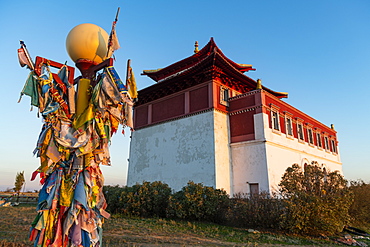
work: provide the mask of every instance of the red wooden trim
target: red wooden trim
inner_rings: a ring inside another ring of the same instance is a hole
[[[63,64],[41,57],[37,56],[36,58],[35,65],[35,72],[39,77],[41,74],[41,69],[43,64],[46,64],[52,67],[60,69],[61,68],[64,66],[67,66],[68,70],[68,80],[71,85],[75,84],[74,83],[74,74],[75,68],[67,65]]]

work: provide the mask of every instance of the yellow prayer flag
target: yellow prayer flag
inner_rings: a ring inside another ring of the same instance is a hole
[[[94,119],[95,114],[94,109],[94,108],[93,104],[89,104],[88,106],[83,113],[76,117],[73,122],[73,126],[76,130],[77,129],[81,127],[86,123]]]
[[[64,206],[68,207],[71,205],[74,193],[73,190],[73,184],[71,179],[66,177],[67,176],[63,176],[62,179],[61,183],[60,196],[59,204],[62,206]]]
[[[83,113],[88,106],[89,105],[90,95],[90,79],[84,78],[83,78],[79,80],[78,85],[77,95],[76,110],[76,115],[77,117]]]
[[[133,99],[137,98],[138,96],[136,82],[132,68],[130,66],[129,71],[129,78],[127,80],[127,89],[130,96]]]

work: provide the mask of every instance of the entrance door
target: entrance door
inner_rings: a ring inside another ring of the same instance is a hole
[[[249,183],[250,191],[250,195],[255,195],[259,194],[259,184],[257,183]]]

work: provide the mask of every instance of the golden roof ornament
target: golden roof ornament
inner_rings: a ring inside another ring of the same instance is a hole
[[[195,46],[194,44],[195,49],[194,50],[194,54],[198,53],[199,52],[198,45],[199,47],[198,42],[199,41],[195,41]]]
[[[331,129],[334,130],[335,130],[334,125],[335,124],[331,124]]]
[[[256,90],[262,89],[262,83],[261,79],[257,79],[257,83]]]

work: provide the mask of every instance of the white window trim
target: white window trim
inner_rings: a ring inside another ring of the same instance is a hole
[[[270,115],[271,113],[271,123],[272,131],[275,133],[279,133],[279,134],[281,133],[280,118],[279,110],[275,108],[271,108]],[[277,125],[278,129],[275,129],[274,113],[276,113],[276,117]]]
[[[325,134],[323,135],[324,139],[324,148],[326,152],[330,152],[330,144],[329,137]]]
[[[294,138],[293,125],[293,120],[291,116],[285,116],[285,124],[286,136],[290,138]],[[288,120],[287,122],[288,118],[290,121],[290,130],[291,134],[289,134],[288,127]]]
[[[307,126],[307,139],[309,146],[312,146],[313,148],[314,144],[314,132],[312,128],[313,127]],[[310,140],[310,135],[311,137],[311,143]],[[310,134],[311,132],[311,136]]]
[[[304,134],[304,129],[303,122],[301,121],[297,121],[297,137],[298,141],[303,143],[304,141],[305,143]],[[302,140],[301,138],[299,130],[299,126],[301,126]]]
[[[336,144],[336,140],[332,138],[328,140],[330,141],[329,142],[332,148],[332,153],[336,155],[338,154],[338,148]]]
[[[228,100],[230,97],[230,91],[232,91],[228,88],[224,86],[220,86],[220,104],[225,106],[229,106]],[[225,93],[226,91],[228,95],[227,94],[227,99],[225,99]]]
[[[318,149],[322,150],[323,149],[322,136],[320,132],[318,130],[315,134],[317,142],[317,145]],[[319,144],[320,142],[320,146]]]

